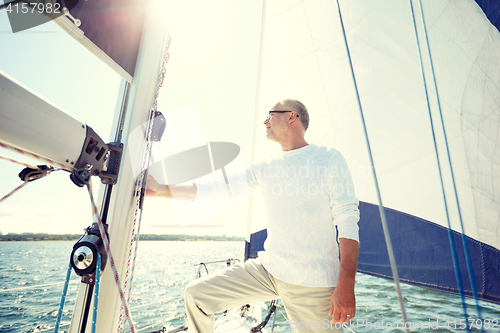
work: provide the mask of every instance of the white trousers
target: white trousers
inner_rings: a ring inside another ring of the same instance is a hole
[[[222,312],[227,309],[238,307],[250,303],[281,299],[286,310],[291,327],[296,332],[344,332],[338,323],[336,328],[329,315],[331,296],[336,287],[308,287],[287,283],[273,277],[262,265],[258,258],[228,268],[218,273],[209,275],[191,282],[185,288],[185,304],[188,320],[188,333],[214,333],[214,314]]]

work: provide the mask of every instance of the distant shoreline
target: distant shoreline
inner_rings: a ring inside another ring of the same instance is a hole
[[[211,236],[179,235],[167,235],[147,234],[140,235],[139,240],[144,241],[244,241],[245,237],[238,237],[232,236],[228,237],[224,236]],[[59,241],[78,240],[83,234],[9,234],[7,235],[0,235],[0,242],[30,241]]]

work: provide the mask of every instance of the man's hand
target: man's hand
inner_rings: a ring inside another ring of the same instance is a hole
[[[331,304],[330,315],[332,315],[332,321],[335,323],[339,322],[341,323],[348,322],[355,317],[356,308],[355,301],[354,286],[350,287],[347,286],[345,287],[338,285],[332,295],[331,300]]]
[[[161,187],[159,183],[155,180],[153,176],[149,175],[148,175],[145,195],[148,196],[152,197],[156,196],[160,196]]]
[[[335,290],[332,295],[331,302],[330,314],[334,323],[340,322],[341,323],[348,322],[355,317],[355,313],[356,309],[354,289],[355,279],[359,249],[359,243],[353,239],[339,238],[339,247],[341,258],[341,265],[340,269],[339,280]]]
[[[151,175],[148,175],[145,196],[150,197],[156,197],[173,198],[183,200],[193,201],[195,199],[197,192],[197,188],[195,184],[189,185],[162,185],[157,182]]]

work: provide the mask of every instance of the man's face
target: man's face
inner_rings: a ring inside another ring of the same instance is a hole
[[[278,112],[274,113],[273,111],[288,111],[285,105],[280,104],[282,103],[277,103],[271,110],[268,115],[268,117],[263,123],[266,127],[266,135],[267,139],[278,142],[285,137],[285,135],[287,128],[287,120],[291,114],[288,112]]]

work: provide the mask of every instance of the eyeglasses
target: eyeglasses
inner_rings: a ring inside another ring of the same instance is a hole
[[[268,116],[265,120],[264,122],[269,121],[270,117],[271,117],[271,113],[279,113],[294,112],[291,110],[281,111],[271,110],[273,111],[269,111],[269,115]],[[297,116],[298,117],[299,117],[298,113]]]

